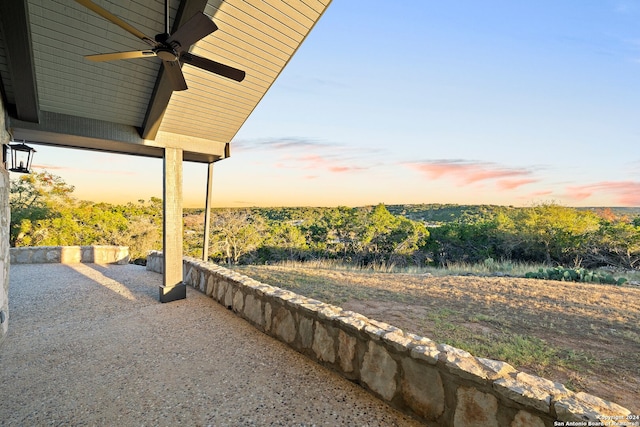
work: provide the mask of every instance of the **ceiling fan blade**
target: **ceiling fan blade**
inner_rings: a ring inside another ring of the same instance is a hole
[[[88,55],[84,57],[87,59],[96,62],[100,62],[116,60],[128,59],[132,59],[156,56],[155,52],[151,50],[146,50],[142,51],[138,51],[118,52],[112,53],[102,54]]]
[[[215,23],[202,12],[198,12],[183,25],[173,34],[167,39],[167,43],[171,44],[176,42],[180,45],[176,49],[178,52],[187,51],[191,45],[210,34],[218,29]]]
[[[185,79],[178,61],[168,61],[163,61],[165,71],[172,85],[173,91],[179,91],[188,89]]]
[[[246,73],[243,71],[208,59],[197,55],[186,52],[183,52],[180,58],[182,61],[191,65],[236,81],[241,82],[245,77]]]
[[[142,40],[151,46],[155,47],[157,43],[155,42],[153,38],[149,37],[126,22],[90,0],[74,0],[78,3],[89,9],[116,25],[120,27],[131,34]]]

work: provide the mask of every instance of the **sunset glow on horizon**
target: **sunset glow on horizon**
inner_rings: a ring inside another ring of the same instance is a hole
[[[640,16],[640,1],[564,2],[460,2],[406,1],[400,8],[362,0],[334,1],[231,144],[231,157],[214,165],[214,207],[289,206],[351,206],[424,203],[485,204],[524,206],[549,202],[570,206],[640,206]],[[77,199],[122,203],[162,196],[162,160],[35,145],[35,171],[48,170],[76,187],[74,195]],[[184,163],[184,207],[204,207],[207,168],[204,164]]]

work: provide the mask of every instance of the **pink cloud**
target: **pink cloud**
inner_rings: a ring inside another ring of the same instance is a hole
[[[435,161],[406,163],[407,166],[424,174],[431,179],[451,178],[461,184],[471,184],[487,180],[495,180],[503,178],[513,178],[530,176],[532,171],[525,169],[521,169],[505,168],[491,163],[477,162],[470,162],[458,160],[437,160]],[[536,181],[527,177],[522,179],[503,179],[497,182],[499,189],[513,189]]]
[[[570,186],[566,188],[566,196],[575,200],[583,200],[595,194],[612,195],[615,201],[623,206],[640,206],[640,182],[626,181],[606,181],[602,182],[580,186]]]
[[[586,191],[585,189],[581,189],[576,187],[577,188],[567,188],[567,190],[566,197],[570,198],[574,200],[578,200],[580,201],[588,198],[592,196],[593,195],[593,191]]]
[[[346,166],[338,163],[335,158],[312,154],[298,157],[287,157],[288,164],[295,163],[299,164],[301,169],[308,170],[326,170],[330,172],[339,173],[357,171],[366,169],[365,167],[355,166]],[[283,167],[281,162],[276,166]],[[295,166],[287,166],[291,168]]]
[[[505,180],[500,180],[496,182],[496,186],[501,190],[510,190],[515,189],[521,186],[537,182],[537,180],[533,179],[523,179],[515,180],[503,179]]]
[[[355,168],[352,168],[344,166],[334,166],[329,168],[329,170],[333,172],[345,172],[353,170]]]
[[[540,190],[542,191],[537,191],[530,194],[531,197],[537,197],[549,195],[553,193],[553,191],[551,190]]]

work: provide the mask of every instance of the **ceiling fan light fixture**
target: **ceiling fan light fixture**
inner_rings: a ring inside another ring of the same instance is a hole
[[[156,49],[155,48],[155,53],[157,57],[158,57],[164,61],[175,61],[178,59],[178,55],[175,51],[175,50],[165,47],[160,47]]]

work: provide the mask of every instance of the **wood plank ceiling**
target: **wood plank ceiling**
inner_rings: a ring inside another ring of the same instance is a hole
[[[246,71],[246,79],[239,83],[185,64],[183,70],[189,90],[172,93],[161,69],[161,62],[158,57],[97,63],[84,60],[83,55],[148,48],[142,41],[71,0],[3,0],[0,9],[0,87],[9,115],[9,126],[16,139],[29,139],[35,142],[159,157],[166,145],[185,149],[185,160],[211,162],[224,157],[229,143],[297,50],[332,0],[170,0],[170,20],[174,30],[199,10],[213,19],[219,29],[195,44],[190,52]],[[164,0],[93,0],[99,5],[151,37],[164,31]],[[30,65],[35,76],[35,83],[31,83],[24,71]],[[35,119],[24,112],[34,110]],[[29,102],[30,91],[36,98]]]

